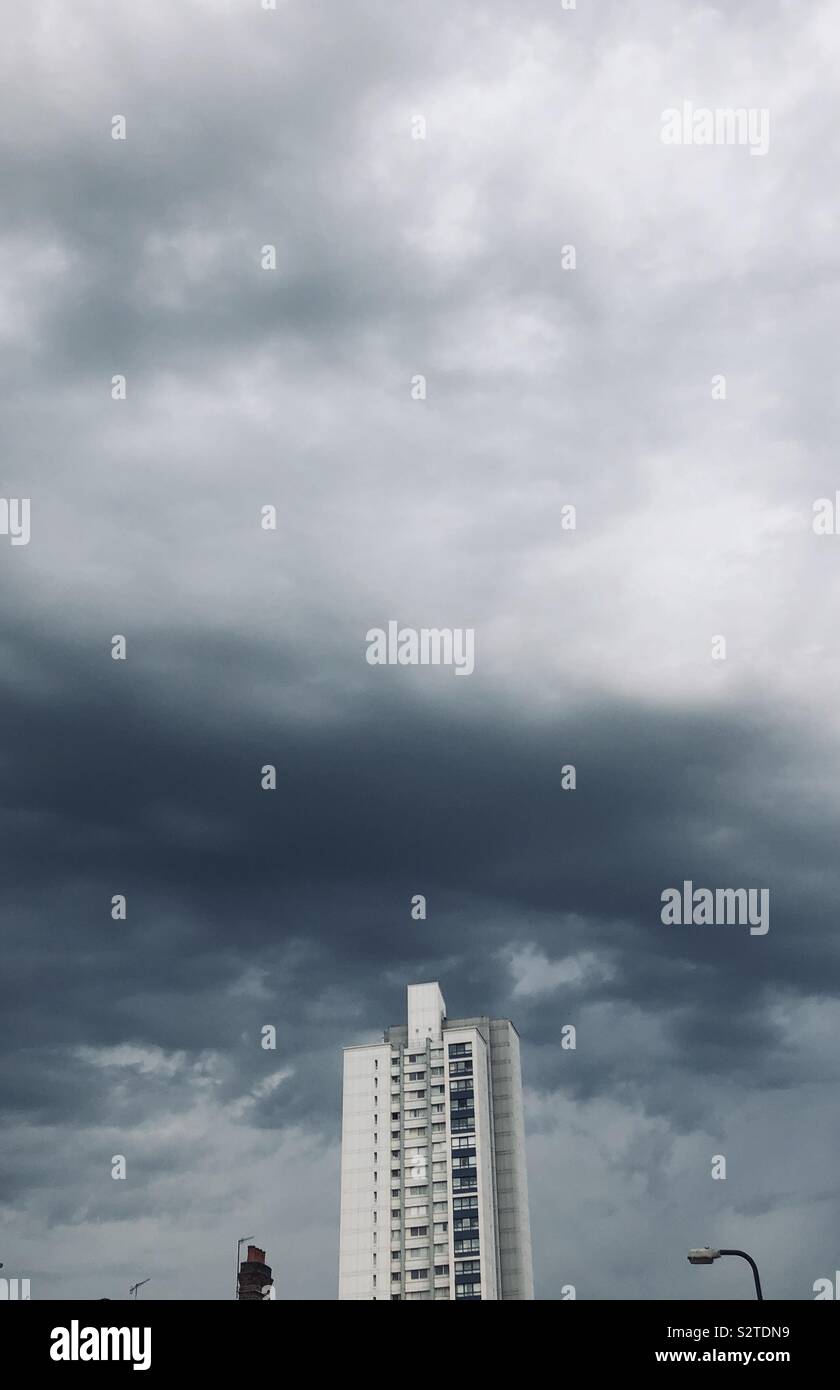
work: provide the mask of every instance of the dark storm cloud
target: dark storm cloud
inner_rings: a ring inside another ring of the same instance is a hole
[[[304,1002],[318,991],[326,967],[357,991],[384,962],[411,975],[446,958],[481,961],[523,939],[555,957],[589,950],[621,963],[617,973],[590,986],[594,998],[667,1011],[670,1042],[684,1066],[704,1068],[733,1053],[760,1076],[774,1067],[773,1030],[761,1013],[768,989],[815,995],[837,991],[837,948],[822,879],[809,889],[837,831],[829,808],[812,802],[805,777],[820,753],[799,740],[794,763],[786,735],[760,707],[679,713],[603,703],[557,721],[529,722],[500,707],[422,705],[418,690],[451,672],[391,672],[388,688],[366,667],[367,693],[335,720],[299,728],[250,707],[238,674],[271,662],[277,689],[301,674],[299,662],[243,643],[181,645],[177,697],[152,678],[110,661],[107,649],[74,648],[52,635],[51,698],[39,707],[24,691],[4,693],[2,720],[17,735],[6,756],[6,791],[22,814],[8,827],[7,848],[15,867],[20,927],[6,932],[17,970],[8,976],[7,1017],[31,1006],[19,989],[21,973],[52,1003],[38,1030],[45,1042],[117,1042],[125,1038],[172,1048],[231,1046],[241,1022],[230,1008],[206,1006],[237,973],[258,965],[280,992],[298,1047],[309,1042]],[[767,939],[755,939],[744,929],[665,928],[659,920],[661,891],[685,878],[702,885],[770,886],[773,918]],[[535,1044],[557,1036],[556,1002],[532,1003],[528,1032]],[[420,890],[430,899],[430,919],[421,929],[409,923],[408,900]],[[486,1007],[505,1011],[506,986],[480,979]],[[370,1017],[387,1019],[394,991],[383,986],[369,1001]],[[120,891],[130,902],[126,924],[110,922],[110,897]],[[578,790],[560,791],[559,767],[570,760],[578,767]],[[279,790],[262,792],[258,773],[265,762],[277,763]],[[767,765],[785,791],[783,808],[764,793]],[[26,908],[35,895],[41,907],[37,934]],[[152,633],[132,639],[144,650],[157,640]],[[460,1006],[468,1014],[481,1006],[479,997]]]

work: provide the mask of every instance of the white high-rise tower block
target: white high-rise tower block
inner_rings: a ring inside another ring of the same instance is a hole
[[[348,1047],[344,1051],[339,1300],[529,1300],[534,1298],[518,1033],[510,1021],[485,1017],[449,1020],[438,983],[408,985],[407,1024],[386,1028],[383,1043]]]

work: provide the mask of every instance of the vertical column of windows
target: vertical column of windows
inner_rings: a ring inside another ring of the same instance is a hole
[[[480,1243],[474,1077],[472,1047],[470,1041],[448,1045],[448,1065],[452,1177],[452,1225],[454,1268],[454,1296],[457,1301],[480,1301],[481,1294]]]
[[[429,1202],[428,1063],[428,1048],[417,1052],[416,1045],[413,1051],[406,1050],[403,1069],[402,1121],[403,1143],[403,1177],[405,1196],[403,1219],[403,1297],[412,1301],[428,1298],[430,1255]]]
[[[402,1103],[402,1048],[392,1048],[389,1103],[390,1123],[391,1261],[390,1275],[391,1301],[399,1301],[401,1297],[403,1272],[403,1216],[401,1159],[403,1151],[403,1143],[401,1129]]]

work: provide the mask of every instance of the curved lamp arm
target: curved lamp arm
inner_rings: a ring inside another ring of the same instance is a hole
[[[763,1301],[763,1297],[757,1265],[750,1255],[741,1250],[731,1249],[721,1249],[719,1254],[730,1256],[738,1256],[746,1260],[752,1269],[755,1284],[757,1300]]]

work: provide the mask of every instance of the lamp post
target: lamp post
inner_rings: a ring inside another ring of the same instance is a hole
[[[763,1296],[757,1266],[751,1256],[742,1250],[732,1249],[713,1249],[709,1247],[703,1247],[690,1250],[687,1257],[689,1262],[694,1265],[704,1265],[711,1264],[722,1256],[737,1256],[746,1260],[752,1269],[755,1285],[757,1300],[763,1301]]]
[[[253,1235],[239,1238],[237,1245],[236,1266],[235,1298],[238,1299],[239,1285],[240,1253],[242,1245],[249,1241],[254,1239]]]

